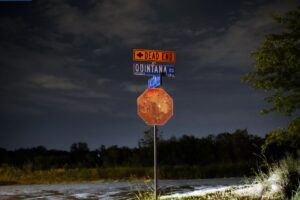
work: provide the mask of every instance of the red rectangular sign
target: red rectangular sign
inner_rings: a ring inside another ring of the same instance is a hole
[[[176,52],[174,51],[169,51],[155,50],[137,49],[133,49],[133,60],[136,61],[148,61],[159,62],[174,63],[176,60]]]

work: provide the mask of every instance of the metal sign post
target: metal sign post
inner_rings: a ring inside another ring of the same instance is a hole
[[[154,132],[153,130],[154,134],[153,136],[154,140],[154,192],[155,200],[157,200],[157,188],[158,184],[157,177],[157,148],[156,143],[157,145],[157,140],[156,125],[154,125],[153,128]]]

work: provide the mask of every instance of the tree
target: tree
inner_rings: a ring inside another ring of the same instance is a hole
[[[282,16],[274,16],[273,18],[280,24],[284,31],[280,33],[267,34],[265,40],[252,54],[255,58],[254,66],[256,70],[247,74],[246,76],[242,78],[242,81],[250,83],[254,89],[262,89],[270,92],[273,94],[265,98],[267,102],[272,104],[271,108],[263,110],[264,113],[275,111],[288,115],[290,115],[300,108],[300,6],[297,10],[291,11]]]
[[[89,152],[89,148],[87,144],[87,143],[80,142],[78,143],[73,143],[70,148],[70,151],[73,152],[84,153]]]
[[[138,142],[138,146],[142,148],[143,147],[152,147],[153,145],[153,138],[154,132],[153,134],[154,129],[155,128],[151,127],[150,128],[145,131],[144,130],[144,134],[143,138],[141,138]],[[156,127],[157,139],[158,141],[162,140],[162,132],[157,128],[159,127]]]
[[[70,146],[71,160],[73,167],[85,167],[89,165],[93,159],[87,143],[81,142],[77,142],[79,143],[74,143]],[[97,156],[93,157],[96,158],[96,157]]]
[[[247,74],[242,80],[243,81],[251,84],[254,89],[261,89],[272,94],[264,99],[273,106],[268,109],[264,109],[261,113],[268,113],[274,111],[287,115],[295,113],[299,115],[300,101],[300,6],[296,10],[287,12],[284,16],[272,16],[281,26],[283,31],[280,33],[274,33],[266,35],[265,41],[251,54],[255,57],[254,67],[255,65],[255,71]],[[287,130],[283,129],[276,129],[267,134],[262,150],[268,158],[279,159],[285,155],[286,153],[295,154],[300,146],[300,118],[298,115],[293,121],[289,123]]]

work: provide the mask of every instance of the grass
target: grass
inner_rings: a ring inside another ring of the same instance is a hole
[[[192,197],[180,198],[180,200],[261,200],[261,198],[249,197],[241,197],[236,195],[225,193],[219,192],[215,192],[217,193],[209,194],[199,197]]]
[[[138,190],[134,193],[134,198],[137,200],[155,200],[154,193],[154,188],[152,186],[152,182],[150,181],[145,181],[144,183],[144,187],[135,188]],[[160,198],[160,194],[158,194],[158,199]],[[145,188],[147,189],[142,189]]]
[[[43,170],[35,170],[31,163],[20,168],[4,165],[0,167],[0,185],[11,184],[24,184],[47,183],[81,182],[103,180],[117,180],[146,179],[153,176],[153,167],[110,167],[88,168],[80,168],[70,169],[66,168]],[[158,175],[161,179],[187,179],[206,178],[229,177],[239,177],[243,174],[249,173],[248,167],[248,163],[240,162],[242,163],[227,163],[215,164],[204,166],[159,166]]]
[[[62,169],[40,170],[33,170],[26,168],[19,169],[15,167],[3,166],[0,170],[0,185],[15,184],[38,184],[45,183],[49,184],[54,183],[60,183],[83,182],[91,181],[108,180],[124,180],[145,179],[152,174],[152,168],[129,168],[125,167],[107,168],[94,168]]]
[[[259,170],[256,175],[254,183],[262,185],[264,189],[262,195],[262,199],[269,197],[280,199],[288,199],[297,198],[294,196],[299,195],[300,173],[300,157],[295,158],[289,155],[283,159],[277,162],[270,164],[269,165],[266,161],[263,167],[267,171]]]
[[[253,188],[250,193],[242,194],[237,192],[237,188],[232,188],[225,191],[211,193],[199,196],[194,196],[178,198],[171,198],[177,200],[259,200],[270,200],[268,199],[277,200],[283,200],[287,199],[296,200],[300,200],[300,158],[294,158],[291,156],[287,156],[286,158],[276,163],[271,164],[265,163],[261,170],[257,171],[254,181],[249,184],[249,179],[248,182],[248,186]],[[259,191],[254,189],[254,186],[260,186],[261,190]]]

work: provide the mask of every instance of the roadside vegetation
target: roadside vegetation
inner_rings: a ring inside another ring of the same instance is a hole
[[[91,168],[72,168],[74,169],[63,168],[44,170],[33,170],[31,164],[20,168],[4,165],[0,169],[0,185],[17,184],[26,184],[49,183],[61,183],[76,182],[99,181],[126,180],[143,180],[152,179],[153,173],[153,167],[113,167],[109,168],[105,167]],[[250,174],[251,172],[248,166],[248,163],[235,164],[234,163],[221,165],[217,164],[201,167],[203,166],[165,166],[159,167],[159,179],[188,179],[203,178],[232,177],[236,176],[239,177],[246,173]]]
[[[263,165],[256,171],[256,175],[250,179],[244,179],[244,185],[239,185],[223,188],[218,189],[214,192],[208,192],[197,195],[196,193],[190,196],[186,195],[173,195],[161,196],[157,199],[166,200],[236,200],[285,200],[285,199],[292,200],[300,200],[300,187],[299,183],[300,177],[300,156],[298,153],[298,156],[294,157],[290,155],[287,156],[278,162],[270,164],[264,159]],[[153,191],[151,188],[144,192],[138,191],[135,196],[137,200],[145,199],[146,200],[154,200]]]
[[[19,168],[7,166],[3,166],[0,169],[0,185],[19,184],[35,184],[48,183],[46,184],[55,183],[73,183],[77,182],[100,181],[125,180],[146,179],[152,172],[152,168],[131,168],[127,167],[105,168],[87,168],[65,169],[36,170],[31,170],[30,165],[27,169],[26,167],[21,169]],[[137,176],[138,173],[141,176]]]

